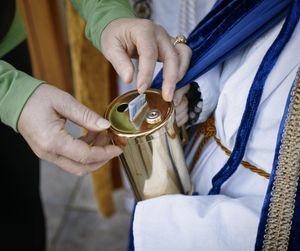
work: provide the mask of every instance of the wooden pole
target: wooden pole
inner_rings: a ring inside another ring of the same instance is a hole
[[[72,78],[67,39],[65,28],[65,22],[62,15],[61,7],[57,0],[17,0],[17,4],[23,18],[28,34],[28,43],[32,62],[33,74],[36,78],[43,80],[63,90],[70,92],[72,91]]]

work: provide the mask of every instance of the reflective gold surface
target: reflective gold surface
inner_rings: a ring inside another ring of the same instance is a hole
[[[123,149],[123,153],[120,157],[137,200],[142,200],[168,194],[190,194],[192,190],[190,179],[186,166],[181,143],[175,121],[173,105],[163,100],[159,91],[155,90],[148,90],[145,92],[148,105],[140,116],[139,122],[133,126],[129,119],[128,111],[118,108],[123,104],[122,108],[139,94],[135,91],[129,92],[119,97],[112,102],[105,113],[105,117],[110,121],[112,125],[109,131],[114,143]],[[153,123],[148,123],[146,117],[148,112],[156,108],[160,113],[160,119]]]

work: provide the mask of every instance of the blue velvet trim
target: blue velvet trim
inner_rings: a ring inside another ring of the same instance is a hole
[[[212,182],[213,186],[209,193],[210,195],[219,194],[222,186],[231,176],[237,169],[243,157],[250,134],[251,130],[253,126],[263,91],[266,80],[273,67],[276,63],[281,52],[291,37],[299,19],[299,16],[293,7],[294,7],[298,0],[294,0],[293,4],[290,9],[288,16],[279,34],[267,52],[262,61],[257,72],[249,92],[245,108],[237,135],[235,144],[231,155],[220,171],[213,177]]]
[[[209,70],[216,65],[224,61],[236,52],[250,43],[271,27],[278,23],[286,14],[291,0],[287,0],[283,1],[279,0],[223,0],[217,4],[197,26],[188,38],[188,44],[192,50],[192,56],[189,68],[184,78],[177,84],[177,88],[184,86]],[[161,70],[152,82],[152,88],[161,88],[163,76]]]

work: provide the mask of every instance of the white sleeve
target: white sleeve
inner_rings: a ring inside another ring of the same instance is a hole
[[[167,250],[182,251],[192,250],[217,251],[221,250],[226,251],[253,251],[255,243],[256,235],[259,221],[259,217],[263,199],[261,196],[249,196],[234,199],[223,195],[205,196],[195,196],[169,195],[143,201],[137,204],[134,217],[133,228],[135,251],[163,251]]]

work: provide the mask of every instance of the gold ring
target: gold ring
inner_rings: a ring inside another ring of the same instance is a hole
[[[174,44],[174,46],[181,43],[186,44],[187,42],[187,41],[186,37],[182,34],[178,34],[175,39]]]

